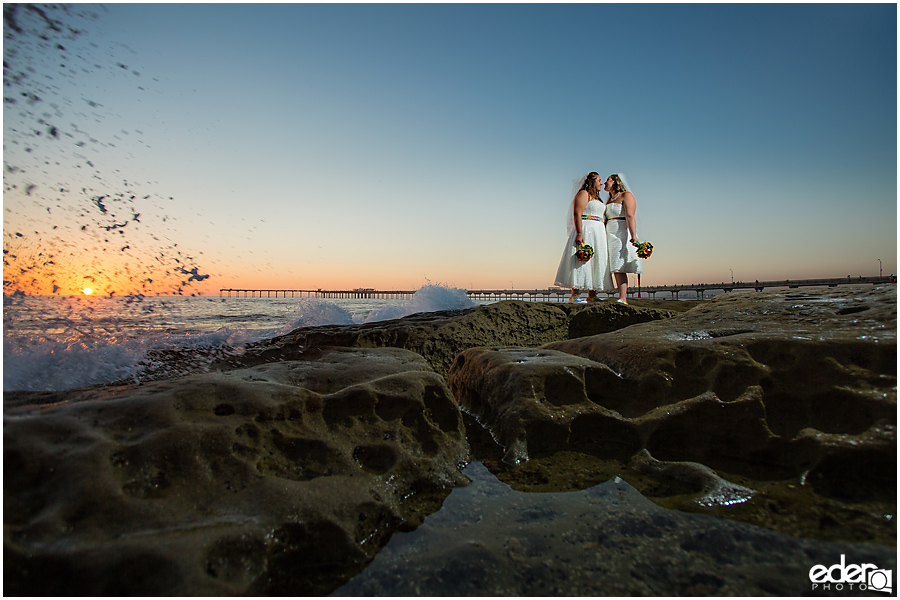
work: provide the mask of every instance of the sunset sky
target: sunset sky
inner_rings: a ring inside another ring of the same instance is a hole
[[[4,103],[4,249],[19,261],[39,262],[55,252],[53,266],[6,265],[3,279],[74,294],[92,280],[101,292],[128,293],[129,281],[155,279],[147,290],[167,279],[146,275],[158,267],[189,283],[189,291],[216,294],[220,288],[342,288],[415,289],[429,282],[465,288],[545,288],[551,286],[566,238],[566,214],[574,180],[588,171],[625,173],[637,198],[640,237],[655,244],[654,254],[645,264],[643,285],[830,277],[867,276],[897,272],[897,5],[886,4],[107,4],[83,35],[68,44],[66,61],[49,45],[30,58],[45,97]]]

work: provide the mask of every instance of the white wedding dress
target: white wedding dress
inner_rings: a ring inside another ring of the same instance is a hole
[[[583,213],[582,224],[584,244],[592,246],[594,253],[593,257],[584,263],[574,256],[577,249],[575,245],[576,230],[571,231],[561,258],[555,280],[555,286],[585,290],[606,291],[615,289],[613,283],[608,262],[607,235],[603,220],[605,206],[600,200],[592,199],[587,204]]]
[[[639,274],[643,273],[642,261],[637,255],[637,251],[630,241],[630,235],[625,218],[624,206],[620,203],[608,203],[605,208],[607,241],[609,257],[609,268],[612,273],[632,273]]]

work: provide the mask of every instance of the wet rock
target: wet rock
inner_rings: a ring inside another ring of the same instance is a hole
[[[574,305],[511,301],[504,301],[471,309],[418,314],[399,319],[355,325],[306,327],[248,347],[243,355],[221,361],[213,368],[224,369],[248,366],[281,360],[292,360],[313,349],[335,346],[352,347],[394,347],[407,349],[422,355],[437,373],[446,377],[456,356],[469,348],[481,346],[515,346],[536,347],[550,342],[564,340],[572,334],[585,335],[582,331],[607,331],[634,323],[658,319],[675,313],[651,308],[624,310],[612,307],[608,311],[597,305]]]
[[[791,398],[786,414],[777,416],[778,433],[794,434],[825,407],[839,405],[838,414],[855,402],[833,391],[845,383],[863,390],[890,389],[896,378],[896,290],[892,286],[868,290],[856,288],[821,289],[814,292],[727,293],[676,317],[660,322],[641,324],[602,336],[576,339],[548,345],[552,349],[563,351],[606,364],[636,385],[632,413],[637,414],[711,390],[726,402],[738,397],[750,385],[761,385],[769,399]],[[866,405],[856,426],[866,428],[869,418],[880,411],[869,404],[880,405],[881,397],[859,398]],[[823,427],[845,427],[845,420],[826,410],[821,417]],[[846,313],[848,306],[866,309]],[[798,405],[796,396],[803,396],[806,400]]]
[[[896,475],[897,471],[896,428],[894,424],[877,424],[859,435],[831,434],[823,433],[811,428],[803,429],[792,444],[801,465],[810,464],[809,469],[803,473],[803,481],[819,494],[843,500],[860,501],[872,498],[880,502],[896,503]]]
[[[692,460],[722,468],[751,463],[779,442],[779,438],[767,427],[765,407],[760,387],[752,386],[740,397],[728,402],[721,400],[715,393],[707,392],[675,404],[662,406],[632,420],[639,432],[642,448],[646,448],[655,456],[663,460]]]
[[[544,349],[514,348],[474,348],[461,353],[454,363],[449,376],[450,387],[462,408],[490,430],[495,440],[505,448],[504,460],[514,465],[523,462],[535,455],[544,455],[568,448],[589,449],[612,456],[628,457],[640,448],[637,428],[616,412],[602,406],[607,393],[620,387],[618,375],[604,365],[560,352]]]
[[[573,313],[569,323],[568,338],[574,338],[594,335],[611,332],[631,325],[669,318],[677,314],[675,311],[629,305],[608,301],[603,301],[590,304],[582,310]]]
[[[651,456],[645,448],[633,456],[629,464],[636,472],[651,476],[668,484],[671,489],[668,493],[672,495],[689,494],[699,494],[695,501],[699,506],[728,506],[748,501],[753,496],[754,491],[738,484],[727,481],[705,465],[692,462],[678,462],[660,461]]]
[[[602,458],[621,459],[621,454],[646,449],[656,460],[697,462],[714,469],[767,478],[801,477],[819,493],[837,498],[888,500],[896,498],[896,294],[894,286],[801,291],[725,294],[672,318],[633,325],[616,331],[547,344],[538,350],[508,349],[493,347],[471,349],[459,356],[449,375],[450,386],[463,408],[473,414],[505,449],[508,460],[524,460],[536,452],[576,450]]]
[[[766,450],[776,437],[765,425],[765,410],[758,387],[749,389],[744,396],[727,403],[710,393],[652,410],[639,417],[627,418],[615,409],[630,394],[629,383],[605,365],[549,349],[507,348],[475,348],[458,355],[450,374],[450,387],[462,408],[490,430],[495,439],[505,450],[504,462],[518,465],[533,456],[544,456],[564,450],[572,450],[606,459],[626,460],[641,448],[647,448],[665,458],[721,462],[726,459],[745,461]]]
[[[395,531],[413,529],[442,504],[451,487],[467,482],[458,467],[468,459],[462,416],[445,383],[419,355],[399,349],[334,349],[305,361],[293,361],[134,386],[14,395],[4,417],[4,591],[17,595],[304,595],[328,593],[364,567]]]

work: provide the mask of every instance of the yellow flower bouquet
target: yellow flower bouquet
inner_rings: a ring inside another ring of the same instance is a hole
[[[632,243],[637,249],[637,254],[639,258],[644,259],[648,258],[651,256],[653,249],[653,245],[649,242],[645,242],[637,244],[632,241]]]
[[[594,252],[593,248],[589,245],[581,244],[577,250],[575,254],[577,259],[583,262],[587,261],[593,256]]]

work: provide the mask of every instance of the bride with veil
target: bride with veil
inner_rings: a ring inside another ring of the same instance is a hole
[[[609,195],[604,211],[609,257],[609,268],[615,281],[615,286],[619,294],[618,302],[627,304],[627,274],[631,273],[639,275],[643,272],[642,260],[638,256],[636,248],[639,243],[637,235],[636,201],[623,173],[614,173],[607,178],[603,188]]]
[[[568,238],[559,265],[555,280],[555,285],[573,289],[569,302],[585,302],[579,298],[582,290],[588,290],[587,302],[596,301],[596,291],[608,291],[614,289],[609,263],[606,229],[604,223],[605,206],[600,196],[603,185],[601,177],[597,172],[590,172],[578,180],[575,193],[567,214]],[[586,246],[590,246],[593,251],[593,255],[584,260]]]

